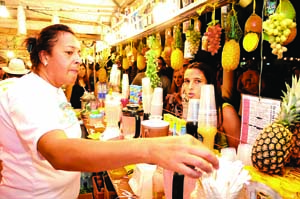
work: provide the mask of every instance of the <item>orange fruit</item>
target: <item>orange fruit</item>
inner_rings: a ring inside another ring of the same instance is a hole
[[[293,41],[297,35],[297,28],[295,27],[290,29],[291,32],[287,38],[285,42],[284,41],[282,45],[285,45],[283,46],[287,45]]]

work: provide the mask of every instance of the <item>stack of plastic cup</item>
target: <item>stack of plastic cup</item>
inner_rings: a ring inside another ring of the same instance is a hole
[[[201,87],[199,107],[198,122],[198,132],[203,138],[203,144],[207,146],[209,149],[213,150],[214,142],[214,138],[217,132],[217,112],[216,108],[215,99],[214,86],[210,84],[206,84],[208,85],[202,85]]]
[[[250,144],[246,144],[240,143],[238,146],[237,155],[237,159],[242,161],[244,165],[248,165],[252,166],[251,153],[252,155],[252,147],[254,147]]]
[[[196,122],[198,121],[199,107],[199,99],[190,99],[188,105],[187,120],[189,122]]]
[[[160,87],[156,87],[154,90],[152,97],[151,106],[151,116],[162,116],[163,104],[163,89]]]
[[[229,161],[233,161],[232,162],[236,160],[237,159],[237,155],[236,150],[234,147],[229,147],[225,148],[222,148],[221,151],[221,157]]]
[[[214,90],[214,86],[210,84],[206,84],[208,85],[203,85],[201,86],[199,106],[198,121],[198,125],[199,123],[201,124],[212,125],[216,127],[217,127],[217,112],[216,107]]]

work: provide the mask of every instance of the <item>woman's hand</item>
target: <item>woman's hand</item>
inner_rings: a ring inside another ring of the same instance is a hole
[[[151,158],[151,162],[159,165],[164,168],[178,172],[193,178],[199,178],[203,172],[209,173],[220,166],[216,155],[207,148],[199,141],[193,137],[189,135],[185,135],[183,136],[166,137],[154,138],[146,138],[148,139],[152,139],[150,147],[149,156]]]
[[[182,102],[181,93],[175,93],[173,94],[174,98],[174,102],[177,104],[182,104]]]

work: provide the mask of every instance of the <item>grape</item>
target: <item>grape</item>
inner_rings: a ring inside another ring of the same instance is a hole
[[[221,47],[220,45],[221,37],[220,39],[222,32],[222,27],[221,29],[220,24],[215,24],[217,25],[210,25],[207,29],[207,30],[204,34],[206,37],[207,35],[208,47],[207,51],[211,53],[212,56],[217,53],[220,47]]]
[[[186,38],[190,43],[189,49],[191,54],[195,54],[199,51],[198,50],[200,43],[201,33],[197,31],[193,30],[188,30],[189,32],[188,37]]]
[[[271,15],[270,15],[268,20],[264,21],[263,24],[263,28],[265,33],[269,35],[269,40],[270,46],[272,49],[272,54],[277,55],[277,58],[280,59],[283,57],[283,52],[287,52],[287,48],[281,45],[287,40],[287,39],[290,33],[291,33],[290,29],[297,26],[296,25],[296,24],[292,19],[286,18],[283,14],[279,13],[275,13]]]

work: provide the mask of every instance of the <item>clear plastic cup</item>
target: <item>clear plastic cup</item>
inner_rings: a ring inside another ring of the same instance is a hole
[[[143,96],[146,95],[151,95],[151,86],[150,79],[149,77],[145,77],[143,78],[142,79],[142,88]]]
[[[238,145],[237,155],[237,159],[242,161],[243,164],[249,166],[253,165],[252,164],[251,156],[252,152],[252,145],[250,144],[242,144],[242,143]]]
[[[154,89],[154,90],[152,98],[152,104],[162,104],[163,102],[163,89],[161,87],[157,87],[155,88]]]
[[[224,158],[225,159],[233,162],[234,161],[237,159],[237,155],[236,150],[234,147],[228,147],[226,148],[222,148],[221,150],[221,154],[222,158]]]
[[[164,103],[155,104],[157,103],[152,103],[151,106],[151,113],[150,111],[151,115],[152,116],[162,116],[163,104]]]
[[[214,90],[214,86],[211,84],[205,84],[207,85],[203,85],[199,88],[201,89],[200,94],[200,96],[199,111],[201,111],[216,110],[215,95]]]
[[[217,127],[217,115],[216,110],[213,110],[209,111],[200,111],[198,115],[198,127],[199,125],[201,126],[205,125],[208,126],[212,126]]]
[[[190,99],[189,102],[188,106],[187,121],[198,121],[199,104],[199,99]]]

